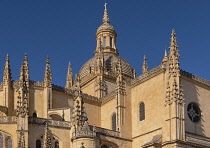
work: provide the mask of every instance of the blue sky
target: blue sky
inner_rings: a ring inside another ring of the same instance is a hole
[[[67,65],[70,60],[74,73],[78,73],[79,69],[86,61],[92,57],[96,46],[95,35],[97,28],[101,25],[104,7],[104,0],[17,0],[0,0],[0,69],[2,73],[5,61],[5,57],[8,52],[11,63],[12,75],[13,79],[18,79],[19,69],[23,60],[24,53],[27,53],[29,59],[30,79],[42,81],[44,73],[46,55],[50,58],[53,77],[53,83],[61,86],[65,86],[65,81],[67,70]],[[210,81],[210,49],[209,45],[210,35],[210,0],[134,0],[107,0],[109,14],[111,22],[118,34],[117,43],[117,47],[119,50],[120,56],[124,58],[136,69],[137,75],[140,75],[144,55],[146,55],[150,69],[160,64],[164,54],[165,47],[169,46],[171,30],[175,28],[177,34],[177,38],[180,51],[180,64],[182,69],[204,78]]]

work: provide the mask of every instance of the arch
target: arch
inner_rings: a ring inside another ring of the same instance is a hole
[[[49,116],[53,119],[51,120],[63,121],[63,119],[60,115],[56,114],[52,114]]]
[[[37,139],[36,142],[36,148],[41,148],[42,144],[41,146],[41,140]]]
[[[116,131],[116,113],[113,113],[112,118],[112,130]]]
[[[141,121],[145,120],[145,106],[144,102],[140,102],[139,105],[139,121]]]

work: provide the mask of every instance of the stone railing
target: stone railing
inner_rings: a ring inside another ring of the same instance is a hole
[[[188,133],[187,131],[186,136],[186,141],[197,145],[201,145],[203,147],[210,147],[210,138],[209,138],[202,136],[191,133]]]
[[[120,137],[120,132],[107,129],[93,126],[90,126],[90,129],[99,134],[112,137]]]
[[[117,96],[116,95],[116,91],[113,91],[111,92],[107,95],[105,97],[101,98],[102,102],[102,104],[106,103],[113,99],[113,97]]]
[[[190,73],[183,70],[180,71],[181,76],[183,76],[196,81],[200,83],[204,84],[208,86],[210,86],[210,81],[207,80],[194,75]]]
[[[17,119],[16,116],[0,116],[0,124],[4,124],[5,123],[9,124],[13,124],[17,123]]]
[[[30,80],[29,83],[31,85],[38,86],[39,87],[43,87],[44,85],[44,83],[39,81]]]
[[[163,71],[162,66],[163,65],[160,65],[156,67],[141,75],[137,77],[131,81],[131,85],[133,85],[139,82],[141,82],[151,78],[159,74]]]
[[[49,126],[57,127],[66,128],[71,128],[71,123],[66,121],[59,121],[53,120],[42,118],[29,117],[29,123],[34,124],[46,124],[47,121],[49,124]]]

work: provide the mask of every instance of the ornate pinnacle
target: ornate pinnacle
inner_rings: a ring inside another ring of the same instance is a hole
[[[174,76],[173,77],[177,76],[177,73],[178,75],[180,70],[179,63],[179,56],[180,56],[178,52],[179,52],[176,39],[176,34],[174,29],[173,28],[172,32],[171,36],[172,35],[170,44],[169,59],[169,71],[170,75]]]
[[[47,56],[46,61],[46,65],[44,77],[44,86],[47,87],[52,87],[52,76],[50,66],[49,56],[48,58]]]
[[[71,88],[73,84],[72,79],[72,70],[70,62],[69,62],[67,75],[66,80],[66,84],[65,88],[70,89]]]
[[[6,60],[4,69],[3,78],[3,83],[4,85],[9,84],[11,84],[11,80],[12,78],[11,74],[10,63],[8,53],[6,56]]]
[[[109,24],[110,22],[108,14],[107,5],[107,3],[105,3],[104,7],[105,5],[104,13],[103,20],[102,20],[104,24],[108,24],[107,23]]]
[[[142,74],[146,73],[148,70],[148,66],[146,56],[144,54],[144,59],[142,67]]]

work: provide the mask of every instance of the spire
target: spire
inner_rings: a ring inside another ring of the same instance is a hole
[[[142,74],[146,73],[148,70],[148,66],[147,62],[146,55],[144,55],[144,59],[142,69]]]
[[[66,84],[65,88],[70,89],[71,89],[72,85],[73,85],[72,74],[72,70],[70,62],[69,62],[68,66],[68,70],[66,80]]]
[[[9,84],[11,84],[11,80],[12,78],[11,74],[10,63],[8,53],[6,56],[6,60],[4,69],[3,78],[3,83],[4,85]]]
[[[104,8],[105,6],[104,13],[104,14],[102,22],[105,24],[109,23],[107,24],[111,23],[110,22],[108,14],[107,5],[109,4],[105,3]]]
[[[169,50],[170,48],[169,55],[169,71],[170,75],[177,76],[177,73],[178,75],[180,70],[179,63],[179,56],[180,56],[178,52],[179,52],[176,39],[176,34],[174,29],[172,29],[171,40]]]
[[[44,77],[44,86],[47,87],[52,87],[52,76],[50,66],[49,56],[48,58],[47,56],[46,61],[46,65]]]
[[[29,74],[28,59],[26,53],[24,56],[24,60],[21,66],[20,73],[20,77],[19,75],[20,79],[20,82],[25,83],[27,88],[29,87]]]

